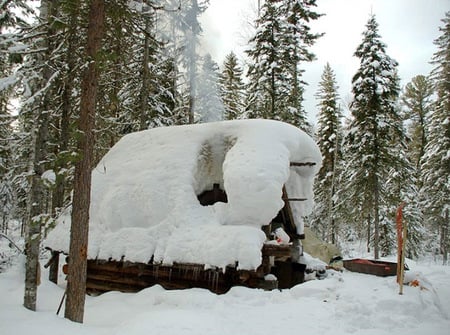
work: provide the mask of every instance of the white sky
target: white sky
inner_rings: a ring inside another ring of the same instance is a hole
[[[439,30],[446,11],[450,10],[450,0],[317,0],[317,12],[326,14],[310,25],[314,32],[325,32],[312,49],[318,59],[310,64],[304,64],[305,71],[304,78],[309,84],[305,93],[305,107],[311,121],[315,122],[316,106],[315,95],[325,63],[329,62],[336,74],[343,106],[350,102],[351,87],[351,79],[358,67],[358,59],[352,56],[362,39],[362,35],[371,11],[376,15],[381,39],[387,46],[387,54],[399,63],[399,73],[403,87],[417,74],[428,74],[432,67],[429,62],[436,49],[432,41],[442,34]],[[222,65],[225,55],[232,51],[238,54],[240,59],[244,61],[243,49],[252,33],[250,24],[255,16],[258,0],[210,0],[210,6],[204,14],[202,20],[205,52],[209,52],[218,64]]]

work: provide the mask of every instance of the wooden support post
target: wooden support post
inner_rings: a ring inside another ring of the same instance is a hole
[[[402,295],[403,293],[404,269],[404,265],[406,238],[406,224],[403,223],[403,208],[405,204],[401,203],[397,210],[396,217],[397,239],[398,244],[397,257],[397,282],[399,285],[399,294]]]
[[[58,283],[58,275],[59,261],[59,257],[60,253],[56,251],[52,251],[52,256],[50,260],[49,277],[49,281],[50,281],[56,284]]]

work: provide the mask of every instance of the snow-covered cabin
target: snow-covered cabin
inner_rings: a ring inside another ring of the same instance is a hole
[[[136,290],[158,283],[166,287],[206,287],[217,292],[223,292],[233,285],[244,285],[252,287],[289,287],[302,280],[304,267],[301,263],[301,240],[304,235],[302,217],[310,213],[313,205],[313,182],[321,164],[321,154],[316,144],[307,134],[295,127],[281,122],[268,120],[238,120],[203,124],[157,128],[126,135],[104,156],[92,173],[92,179],[88,258],[88,290]],[[44,242],[55,254],[69,251],[70,209],[59,218],[55,228]],[[116,275],[126,280],[107,280]]]

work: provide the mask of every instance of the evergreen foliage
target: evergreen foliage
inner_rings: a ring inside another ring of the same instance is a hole
[[[381,40],[378,31],[378,25],[373,14],[369,19],[364,32],[362,42],[357,48],[355,54],[360,60],[360,66],[352,80],[352,90],[354,99],[351,105],[352,120],[345,141],[346,148],[344,185],[346,194],[345,201],[352,203],[352,212],[354,220],[370,223],[373,219],[373,241],[375,258],[380,257],[380,248],[384,246],[381,250],[382,254],[389,254],[391,242],[381,240],[390,238],[393,227],[392,219],[388,212],[391,205],[389,199],[392,191],[385,187],[392,167],[396,166],[399,159],[392,145],[402,142],[402,131],[399,127],[400,117],[395,103],[399,93],[399,81],[397,75],[397,62],[389,57],[386,53],[386,46]]]
[[[301,79],[303,72],[300,67],[302,62],[314,60],[314,54],[308,50],[321,35],[311,33],[308,26],[309,22],[320,17],[313,9],[316,5],[314,0],[303,1],[281,0],[266,0],[262,6],[261,15],[256,21],[256,33],[250,41],[250,48],[247,52],[252,61],[249,67],[247,75],[250,83],[248,87],[247,116],[251,118],[267,118],[285,121],[308,131],[310,127],[306,120],[305,112],[302,106],[303,96],[303,87],[305,83]]]
[[[412,161],[418,169],[418,175],[420,175],[420,170],[421,160],[424,154],[428,136],[426,126],[431,108],[433,89],[431,82],[426,76],[420,75],[416,75],[405,87],[402,97],[402,101],[406,109],[405,114],[405,119],[408,123],[408,129],[409,143],[408,147]]]
[[[431,76],[436,94],[436,101],[431,112],[428,127],[428,132],[429,136],[422,162],[423,180],[422,196],[424,200],[423,202],[426,218],[439,242],[439,253],[443,255],[443,260],[445,264],[448,260],[449,244],[449,239],[450,181],[450,102],[450,12],[447,12],[445,17],[442,21],[443,25],[439,30],[443,33],[434,41],[439,50],[433,55],[432,64],[435,66],[432,72]]]
[[[339,172],[341,161],[340,147],[342,138],[342,132],[341,121],[342,115],[338,100],[338,87],[336,81],[335,75],[330,65],[327,63],[324,68],[316,95],[318,110],[318,127],[316,135],[318,144],[322,154],[322,166],[319,172],[315,189],[315,196],[317,200],[313,214],[312,225],[323,239],[332,243],[336,243],[338,235],[338,225],[339,217],[336,206]]]
[[[219,78],[220,91],[222,100],[224,105],[224,119],[229,120],[241,118],[244,111],[244,107],[245,89],[242,76],[243,76],[243,71],[238,62],[236,55],[232,52],[226,56],[223,66],[223,69]]]
[[[210,122],[223,120],[224,116],[224,108],[220,94],[219,85],[219,67],[212,59],[210,55],[206,55],[203,59],[202,69],[199,75],[198,94],[198,105],[197,110],[200,122]]]
[[[369,18],[362,40],[355,53],[361,63],[352,81],[353,100],[350,107],[351,115],[347,125],[343,126],[335,75],[329,64],[325,66],[316,96],[318,111],[317,140],[323,156],[323,164],[316,182],[316,204],[311,224],[325,240],[336,243],[344,238],[355,237],[368,240],[375,247],[375,257],[393,252],[395,243],[395,211],[400,203],[405,202],[404,217],[408,225],[407,257],[418,257],[426,247],[447,257],[449,245],[449,160],[450,144],[449,12],[443,20],[442,34],[435,42],[438,50],[431,61],[435,68],[430,76],[417,75],[405,86],[399,107],[399,81],[396,62],[386,54],[386,47],[381,40],[374,15]],[[221,70],[210,56],[200,57],[201,16],[210,4],[208,0],[164,0],[134,1],[105,1],[105,34],[97,61],[101,68],[96,106],[94,165],[124,134],[159,126],[251,117],[283,120],[310,132],[303,104],[304,79],[302,65],[315,59],[310,49],[321,35],[312,33],[309,24],[321,16],[315,12],[316,0],[267,0],[263,2],[247,55],[246,75],[234,52],[227,55]],[[80,157],[75,148],[80,136],[78,130],[82,71],[90,64],[84,59],[89,1],[69,0],[43,1],[40,16],[36,17],[28,0],[2,1],[0,7],[0,230],[8,231],[8,220],[13,217],[23,221],[28,231],[42,232],[71,201],[75,165]],[[55,184],[45,183],[41,176],[48,171],[56,176]]]

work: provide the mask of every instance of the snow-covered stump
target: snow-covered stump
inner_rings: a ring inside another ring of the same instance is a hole
[[[88,259],[99,272],[99,265],[126,269],[120,276],[125,283],[136,265],[140,270],[144,264],[147,285],[161,281],[148,275],[151,269],[166,267],[172,281],[173,270],[179,265],[201,267],[205,275],[217,268],[218,278],[228,285],[243,285],[251,287],[277,286],[289,288],[302,280],[304,266],[300,264],[301,240],[304,236],[302,217],[311,213],[313,202],[313,180],[321,165],[320,151],[312,139],[300,129],[281,122],[265,120],[238,120],[196,125],[159,128],[130,134],[122,138],[103,158],[94,170],[92,176]],[[54,251],[67,252],[69,243],[70,208],[58,220],[57,226],[49,235],[45,244]],[[277,255],[286,245],[289,252],[281,256],[266,253],[269,249]],[[178,278],[187,286],[192,285],[193,278]]]

